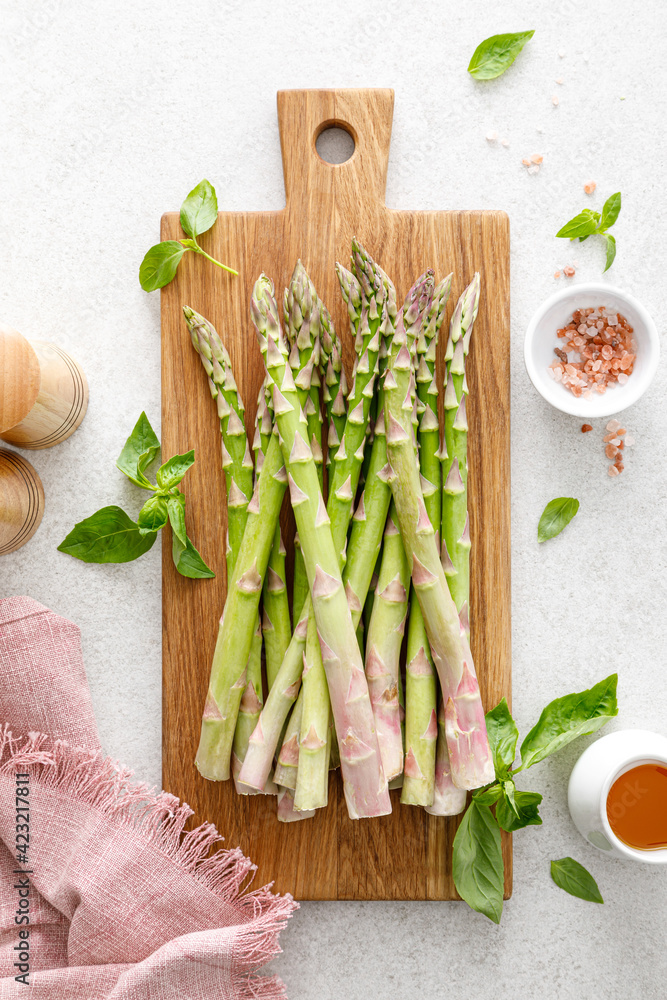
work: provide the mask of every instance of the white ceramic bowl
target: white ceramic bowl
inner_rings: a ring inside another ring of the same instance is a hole
[[[658,366],[660,351],[659,337],[655,324],[646,309],[633,297],[620,289],[601,282],[572,284],[561,290],[543,303],[534,314],[527,329],[524,348],[525,365],[532,383],[545,400],[562,411],[584,419],[608,416],[620,412],[638,400],[651,383]],[[595,393],[591,399],[578,398],[549,375],[548,368],[555,358],[554,348],[561,344],[555,333],[565,325],[576,309],[604,306],[622,314],[634,329],[637,353],[632,374],[625,385],[613,385],[603,396]]]
[[[642,764],[657,763],[667,765],[667,737],[644,730],[626,730],[608,734],[595,742],[585,750],[573,768],[568,787],[568,804],[571,816],[578,830],[587,841],[598,849],[623,859],[652,864],[667,864],[667,849],[643,851],[631,847],[619,839],[612,831],[607,815],[606,803],[609,790],[616,779],[625,772]]]

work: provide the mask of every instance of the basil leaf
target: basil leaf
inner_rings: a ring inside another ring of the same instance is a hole
[[[557,751],[580,736],[589,735],[597,731],[618,713],[616,694],[617,674],[614,673],[589,689],[554,700],[544,709],[537,723],[526,736],[521,746],[522,768],[529,767]]]
[[[585,209],[580,213],[569,221],[556,233],[556,237],[573,239],[578,238],[582,239],[595,233],[600,219],[600,214],[589,209]]]
[[[483,805],[493,805],[502,797],[502,789],[499,783],[473,793],[473,797],[478,804]]]
[[[151,247],[144,257],[139,270],[139,279],[141,286],[145,291],[150,292],[163,287],[170,282],[174,277],[181,259],[186,250],[178,241],[165,241]]]
[[[184,544],[174,531],[172,546],[172,553],[174,562],[179,573],[186,577],[195,579],[200,578],[214,578],[215,574],[205,563],[201,556],[187,536]]]
[[[218,205],[215,190],[208,180],[204,179],[190,192],[182,204],[180,211],[180,219],[181,227],[188,236],[195,238],[209,230],[217,220]]]
[[[560,497],[552,500],[546,505],[538,523],[538,542],[541,543],[558,535],[569,523],[577,513],[580,505],[578,500],[574,498]]]
[[[603,904],[604,902],[597,884],[592,875],[579,863],[570,857],[551,861],[551,876],[556,885],[569,894],[587,901]]]
[[[605,233],[606,247],[606,264],[603,273],[607,271],[611,267],[616,255],[616,242],[614,236]]]
[[[184,511],[185,505],[185,499],[184,494],[178,494],[167,498],[167,506],[169,519],[173,533],[180,541],[183,547],[187,545],[187,540]]]
[[[133,561],[150,549],[155,541],[156,533],[142,533],[136,523],[118,506],[106,506],[77,524],[58,547],[58,551],[64,552],[87,563],[119,563]]]
[[[493,79],[501,75],[515,60],[525,45],[534,36],[534,30],[524,32],[500,34],[489,37],[479,44],[475,50],[468,66],[468,72],[477,79]]]
[[[145,470],[156,457],[160,450],[160,443],[147,418],[145,412],[142,412],[133,430],[127,440],[116,463],[117,468],[127,476],[135,484],[145,489],[154,489],[154,487],[145,476]]]
[[[505,697],[493,710],[486,714],[486,727],[497,777],[505,773],[514,761],[519,732],[517,727],[511,715]]]
[[[158,485],[162,489],[169,489],[177,485],[194,462],[194,450],[181,455],[176,455],[171,458],[158,469],[156,476]]]
[[[615,223],[620,213],[621,207],[621,192],[616,192],[607,199],[603,207],[601,221],[599,227],[599,231],[605,231]]]
[[[158,495],[154,495],[146,501],[137,519],[137,524],[142,531],[158,531],[167,523],[168,517],[167,505],[165,500]]]
[[[512,832],[530,825],[541,825],[542,821],[538,811],[538,807],[542,800],[541,794],[532,792],[526,792],[516,789],[512,783],[508,782],[502,786],[505,794],[496,806],[496,819],[500,827],[507,832]],[[506,785],[512,784],[511,791]]]
[[[480,804],[473,798],[456,833],[453,846],[453,877],[457,891],[472,909],[482,913],[495,923],[499,923],[502,913],[504,881],[504,868],[501,847],[500,830],[488,806]]]

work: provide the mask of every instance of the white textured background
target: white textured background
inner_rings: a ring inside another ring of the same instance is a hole
[[[25,548],[0,562],[0,596],[26,592],[81,625],[86,664],[104,748],[156,783],[160,776],[160,570],[158,545],[137,563],[116,567],[85,566],[55,551],[74,521],[113,501],[138,512],[139,494],[114,468],[114,460],[141,409],[159,426],[159,296],[141,292],[136,272],[143,253],[158,237],[159,217],[205,175],[216,185],[221,209],[278,209],[284,198],[275,108],[275,90],[292,87],[391,85],[397,93],[387,195],[390,206],[410,208],[500,208],[510,212],[512,231],[512,470],[514,711],[524,734],[550,698],[585,686],[618,668],[620,715],[613,726],[665,730],[666,542],[663,528],[667,493],[665,370],[623,420],[638,440],[621,478],[607,478],[599,420],[592,434],[581,435],[578,421],[550,410],[529,385],[522,361],[522,335],[533,309],[555,289],[554,266],[580,260],[576,280],[600,276],[604,252],[593,240],[573,251],[552,236],[570,216],[621,188],[624,206],[615,230],[620,251],[608,278],[639,296],[665,331],[666,212],[664,186],[667,41],[663,0],[590,0],[437,2],[286,0],[115,1],[3,0],[0,4],[1,318],[30,337],[51,339],[74,354],[87,372],[92,398],[81,430],[59,448],[29,454],[43,480],[48,504],[41,530]],[[304,904],[283,936],[284,955],[273,964],[287,982],[292,1000],[467,997],[630,998],[665,996],[666,872],[613,861],[584,844],[566,813],[566,782],[580,745],[530,771],[531,787],[544,793],[544,825],[515,835],[515,889],[499,928],[457,903]],[[493,33],[534,27],[537,32],[514,66],[496,82],[476,83],[465,70],[477,42]],[[572,899],[550,883],[548,861],[570,853],[593,870],[607,903],[602,907]],[[580,497],[581,512],[564,535],[542,548],[536,544],[536,523],[546,501],[559,494]],[[528,177],[520,159],[537,151],[545,155],[541,174]],[[508,150],[484,141],[490,129],[511,140]],[[600,187],[592,200],[582,190],[591,177]]]

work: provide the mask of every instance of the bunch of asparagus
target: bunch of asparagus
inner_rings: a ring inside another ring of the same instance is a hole
[[[349,269],[335,265],[356,352],[351,388],[347,390],[339,335],[304,266],[298,262],[279,309],[271,279],[261,274],[253,290],[251,313],[267,371],[257,407],[252,456],[244,424],[244,410],[225,348],[211,323],[188,307],[183,309],[194,347],[201,358],[219,414],[228,508],[227,599],[219,627],[196,762],[202,776],[217,781],[233,777],[240,794],[276,794],[279,820],[303,820],[327,804],[330,769],[340,768],[350,818],[379,816],[391,812],[389,788],[401,787],[401,803],[421,806],[435,815],[455,815],[465,807],[465,792],[495,778],[481,700],[469,645],[469,530],[467,510],[467,441],[465,364],[481,291],[477,274],[454,309],[446,352],[444,437],[439,439],[436,350],[451,286],[451,274],[436,285],[432,270],[420,276],[399,308],[393,282],[355,239]],[[279,518],[282,502],[291,502],[297,527],[291,615]]]

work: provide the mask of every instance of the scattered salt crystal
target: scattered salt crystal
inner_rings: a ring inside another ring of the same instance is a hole
[[[559,105],[559,99],[557,95],[553,95],[552,98],[552,103],[554,107],[558,107]]]
[[[486,139],[489,143],[493,143],[497,141],[498,137],[498,133],[495,131],[491,131],[486,134]]]
[[[555,270],[554,277],[555,279],[559,279],[561,276],[561,271],[560,269],[556,271]]]
[[[536,164],[532,164],[534,165],[529,166],[527,170],[528,174],[533,175],[539,173],[540,167],[540,166]]]
[[[565,51],[563,50],[559,50],[558,53],[559,58],[564,58],[565,56]]]
[[[584,185],[584,189],[585,193],[589,195],[593,194],[596,189],[597,185],[595,181],[589,181]]]
[[[605,450],[605,454],[608,459],[614,459],[616,452],[616,448],[611,442],[606,445]]]
[[[621,424],[617,419],[613,418],[608,423],[606,426],[607,431],[616,432],[621,425]]]
[[[564,81],[563,78],[560,77],[555,80],[556,84],[561,85],[563,85]]]
[[[543,160],[543,155],[539,154],[533,154],[530,159],[533,164],[542,164]]]
[[[626,429],[622,427],[617,428],[617,434],[620,438],[626,434]]]
[[[506,148],[509,147],[510,144],[508,139],[502,139],[501,141],[501,145]]]
[[[523,158],[522,161],[521,161],[523,165],[527,167],[529,166],[531,161],[530,160],[529,158]]]
[[[572,266],[568,266],[563,267],[563,272],[566,277],[573,277],[575,273],[575,268]]]
[[[625,445],[626,447],[630,447],[634,445],[635,443],[635,439],[634,437],[630,435],[626,435],[625,438]]]
[[[587,423],[583,423],[581,429],[582,433],[586,433],[593,430],[592,425],[591,425]]]
[[[608,468],[608,474],[611,478],[620,474],[619,469],[615,467],[617,466],[611,465]]]
[[[541,134],[545,131],[544,130],[543,127],[539,127],[539,125],[536,129],[537,132]]]

